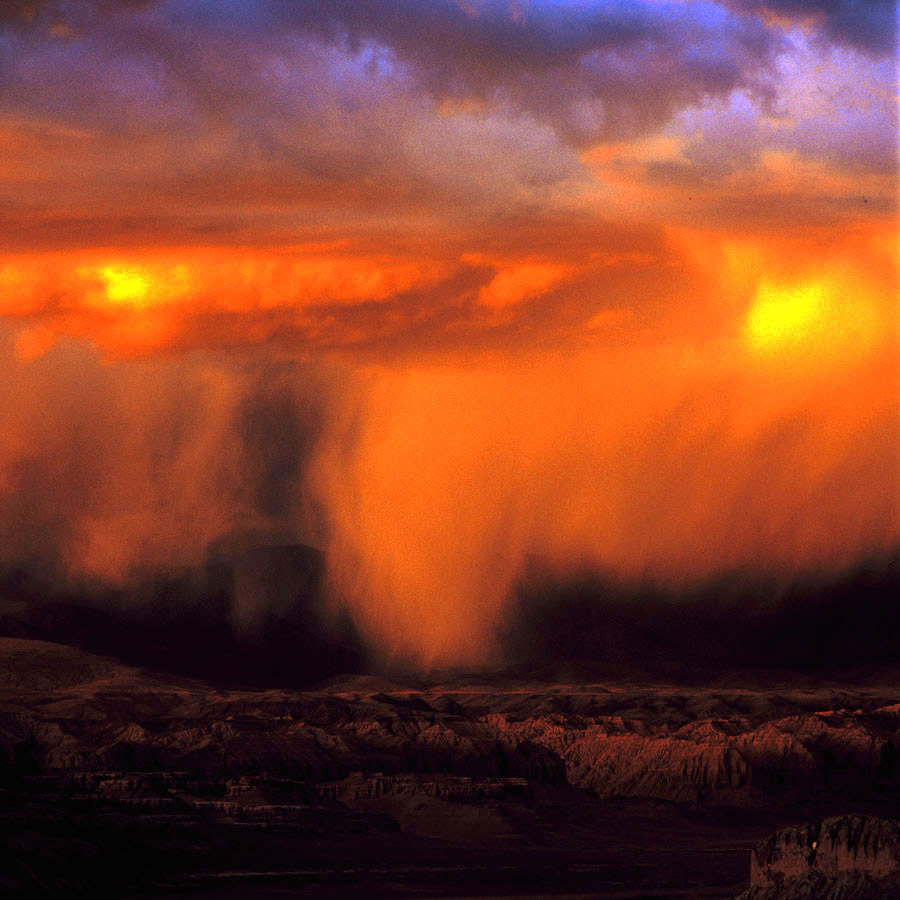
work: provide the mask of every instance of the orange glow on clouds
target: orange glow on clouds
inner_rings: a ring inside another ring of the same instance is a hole
[[[271,311],[301,312],[314,306],[343,305],[384,301],[400,292],[433,284],[448,268],[447,262],[403,257],[295,253],[288,250],[223,252],[212,249],[185,248],[182,252],[111,257],[104,251],[19,256],[0,261],[0,313],[22,323],[22,358],[33,358],[54,343],[47,338],[37,342],[34,322],[41,322],[41,333],[85,337],[112,356],[142,355],[177,343],[191,321],[200,314],[214,314],[240,318],[241,314]],[[266,332],[257,337],[245,330],[249,340],[265,340]]]
[[[480,290],[479,299],[486,306],[494,308],[503,308],[543,293],[566,275],[566,268],[558,265],[520,264],[501,269],[491,282]]]
[[[535,558],[565,574],[585,565],[617,576],[683,583],[734,567],[786,572],[830,569],[898,546],[900,428],[896,44],[882,4],[849,25],[843,4],[823,4],[817,16],[752,2],[498,3],[385,3],[84,2],[0,6],[4,88],[0,93],[0,382],[0,485],[23,484],[0,492],[0,538],[25,552],[52,530],[70,571],[120,578],[139,565],[195,562],[224,531],[275,527],[240,491],[224,497],[221,485],[269,451],[235,428],[245,401],[282,371],[321,366],[324,398],[291,503],[314,497],[328,526],[320,534],[337,591],[384,655],[434,663],[485,660],[515,580]],[[275,530],[306,537],[301,514],[287,503]],[[302,385],[277,380],[299,410]]]
[[[106,266],[99,269],[99,274],[105,282],[105,296],[110,303],[132,305],[141,307],[147,304],[151,286],[147,276],[137,267],[128,267]]]
[[[558,573],[595,568],[627,579],[647,577],[687,585],[720,571],[743,567],[785,573],[799,569],[832,570],[900,539],[897,400],[892,356],[862,363],[849,358],[828,376],[746,369],[743,348],[698,357],[691,348],[645,346],[609,353],[481,361],[463,371],[454,367],[383,372],[372,387],[349,459],[340,441],[320,458],[315,481],[332,516],[333,578],[369,635],[390,659],[417,659],[433,665],[491,659],[494,633],[517,579],[535,559]]]
[[[859,297],[853,285],[842,285],[816,280],[794,285],[778,286],[765,282],[759,286],[754,303],[747,315],[744,330],[751,349],[764,354],[817,354],[831,357],[832,361],[843,355],[865,356],[870,350],[878,327],[877,314],[869,300]]]

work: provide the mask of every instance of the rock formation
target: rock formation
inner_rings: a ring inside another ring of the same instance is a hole
[[[473,689],[436,685],[415,691],[352,682],[317,691],[249,691],[217,689],[202,683],[159,677],[61,646],[42,642],[4,639],[0,671],[0,767],[22,772],[87,771],[200,771],[233,775],[276,770],[307,781],[336,781],[355,771],[476,778],[523,778],[538,784],[568,783],[603,798],[636,797],[706,805],[747,806],[787,803],[848,790],[894,790],[898,775],[891,750],[900,744],[900,704],[886,703],[876,689],[836,699],[826,691],[664,688],[652,685],[556,686],[546,695],[535,686],[485,686]]]
[[[819,823],[782,829],[757,845],[751,854],[750,889],[741,896],[741,900],[804,900],[815,897],[819,900],[894,900],[900,896],[900,820],[854,815],[825,819]]]
[[[541,877],[549,892],[559,878],[597,894],[586,858],[605,879],[618,870],[621,884],[671,889],[671,896],[686,896],[710,880],[723,891],[702,896],[731,897],[741,891],[749,847],[775,827],[799,821],[798,804],[821,814],[891,809],[899,786],[900,711],[893,679],[848,685],[720,683],[700,687],[626,679],[596,683],[541,684],[504,675],[401,684],[370,676],[341,678],[306,690],[225,688],[181,677],[159,675],[49,642],[0,638],[0,830],[9,838],[11,883],[0,887],[10,897],[20,881],[51,895],[80,895],[99,896],[96,872],[85,867],[90,855],[68,853],[72,840],[98,835],[94,854],[116,853],[123,863],[112,896],[156,883],[161,854],[172,860],[174,885],[189,888],[198,867],[211,879],[225,878],[232,859],[221,848],[250,843],[243,866],[254,870],[278,847],[277,875],[299,853],[314,868],[321,853],[337,861],[316,878],[337,877],[346,858],[368,851],[350,835],[366,834],[375,858],[388,847],[400,872],[410,858],[410,841],[433,841],[427,880],[449,845],[484,849],[486,867],[497,852],[529,851],[508,864],[526,880]],[[839,878],[844,900],[888,877],[897,857],[894,825],[865,825],[851,818],[791,832],[756,852],[751,900]],[[43,883],[44,870],[69,871],[65,881]],[[708,841],[721,841],[711,869]],[[458,869],[479,884],[485,872]]]

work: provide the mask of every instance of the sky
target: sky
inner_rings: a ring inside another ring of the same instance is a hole
[[[683,586],[725,571],[832,572],[900,546],[900,377],[898,373],[898,43],[894,2],[763,0],[600,2],[590,0],[12,0],[0,6],[0,377],[0,528],[3,564],[50,559],[66,576],[126,580],[140,567],[192,564],[224,533],[308,542],[325,549],[334,592],[381,655],[433,665],[487,659],[511,591],[534,561],[560,576],[586,569]]]

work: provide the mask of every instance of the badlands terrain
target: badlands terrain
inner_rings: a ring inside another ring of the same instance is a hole
[[[789,896],[816,858],[811,846],[827,839],[835,860],[870,845],[874,878],[892,870],[889,851],[900,782],[900,672],[889,667],[850,670],[833,679],[761,670],[668,680],[623,669],[600,678],[543,679],[520,670],[449,678],[338,676],[302,689],[239,687],[153,671],[55,642],[5,637],[0,640],[0,894],[7,896],[126,897],[430,897],[705,898]],[[867,874],[857,892],[833,896],[887,896]],[[815,871],[821,897],[840,866]],[[820,824],[853,814],[849,825]]]

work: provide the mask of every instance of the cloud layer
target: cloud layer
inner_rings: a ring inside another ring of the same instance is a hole
[[[840,567],[897,542],[897,175],[896,30],[893,4],[780,0],[600,3],[565,0],[439,0],[209,3],[202,0],[20,0],[0,8],[0,311],[4,338],[0,520],[5,566],[32,559],[78,576],[126,579],[135,568],[195,563],[225,533],[279,535],[328,547],[333,587],[384,656],[432,661],[484,659],[517,581],[533,559],[563,574],[588,565],[627,578],[683,582],[746,566],[789,572]]]

